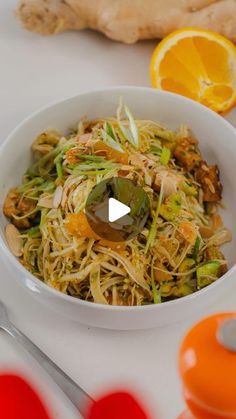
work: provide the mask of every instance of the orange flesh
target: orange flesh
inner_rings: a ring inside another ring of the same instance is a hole
[[[87,218],[84,212],[81,212],[77,214],[68,214],[67,217],[67,221],[66,226],[67,230],[70,234],[79,238],[84,237],[91,238],[95,240],[99,240],[100,244],[106,247],[108,247],[112,249],[120,250],[124,250],[125,246],[125,244],[120,242],[115,242],[100,238],[92,229],[89,224],[87,220]]]
[[[179,231],[186,241],[193,245],[194,245],[195,242],[197,237],[197,232],[193,225],[189,222],[187,221],[181,222],[178,228]]]
[[[87,221],[86,215],[82,212],[78,213],[80,214],[68,214],[67,217],[68,222],[66,225],[66,227],[69,233],[75,236],[80,237],[87,237],[92,238],[96,240],[98,239],[97,235],[94,233],[89,224]]]
[[[80,160],[78,156],[78,153],[79,155],[81,151],[79,147],[77,147],[72,149],[71,149],[66,152],[66,157],[69,164],[75,164],[79,162]]]
[[[122,153],[114,149],[113,149],[107,145],[102,141],[101,142],[100,140],[95,143],[94,148],[95,151],[100,151],[104,150],[106,152],[106,156],[108,160],[114,160],[119,163],[124,164],[128,164],[128,155],[126,152]]]
[[[226,39],[216,34],[206,31],[195,29],[192,30],[187,28],[172,34],[159,44],[154,52],[151,63],[151,69],[152,85],[190,98],[199,102],[211,108],[216,111],[223,112],[232,108],[236,101],[236,79],[235,75],[236,61],[236,47]],[[169,40],[174,42],[169,44]]]
[[[166,54],[160,66],[160,77],[162,78],[161,85],[165,88],[174,92],[181,93],[193,99],[200,99],[204,104],[208,105],[220,99],[229,100],[233,92],[233,88],[228,83],[230,84],[232,77],[229,69],[227,53],[222,46],[215,43],[204,38],[196,37],[181,40],[169,51]]]
[[[102,141],[98,140],[100,141],[95,142],[94,147],[94,151],[104,151],[105,158],[109,160],[113,160],[119,163],[124,164],[128,164],[128,155],[126,152],[122,153],[114,149],[113,149],[107,145]],[[71,149],[66,152],[66,156],[69,163],[70,164],[74,164],[78,163],[81,159],[77,156],[79,155],[81,151],[79,147],[78,147]]]

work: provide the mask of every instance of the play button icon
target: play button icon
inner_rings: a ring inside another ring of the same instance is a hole
[[[106,240],[118,242],[129,240],[139,234],[143,229],[149,214],[149,199],[147,194],[141,186],[137,185],[132,181],[128,179],[120,177],[115,177],[105,180],[96,185],[89,194],[85,207],[85,211],[88,222],[96,235]]]
[[[109,222],[114,222],[118,220],[124,216],[130,213],[131,209],[126,205],[114,198],[109,198],[108,203],[108,216]]]

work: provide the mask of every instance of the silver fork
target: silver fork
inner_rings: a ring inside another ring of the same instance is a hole
[[[67,375],[41,350],[26,336],[18,329],[17,329],[9,319],[8,315],[7,310],[4,304],[0,300],[0,328],[6,332],[15,339],[18,344],[22,346],[25,350],[29,352],[47,372],[54,381],[66,395],[72,403],[79,411],[83,417],[86,417],[87,410],[93,399]]]

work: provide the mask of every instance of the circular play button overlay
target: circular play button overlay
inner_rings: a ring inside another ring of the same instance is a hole
[[[90,226],[97,235],[103,239],[118,242],[130,240],[140,233],[143,229],[149,214],[149,199],[147,194],[142,187],[137,185],[131,180],[120,177],[114,177],[101,182],[93,188],[88,197],[85,209],[87,219]]]

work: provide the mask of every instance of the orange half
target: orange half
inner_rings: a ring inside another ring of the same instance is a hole
[[[217,112],[225,112],[232,108],[236,103],[236,48],[234,44],[224,37],[216,33],[210,31],[194,28],[184,28],[172,33],[161,41],[156,48],[153,53],[150,66],[152,87],[161,89],[180,94],[197,101],[209,107]]]

